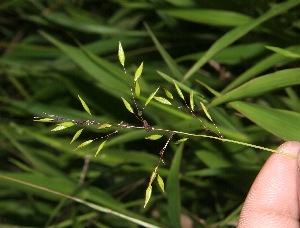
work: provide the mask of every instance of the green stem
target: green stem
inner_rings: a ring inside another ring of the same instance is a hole
[[[212,136],[200,134],[195,134],[178,131],[171,131],[174,133],[181,134],[189,136],[198,137],[209,138],[225,142],[228,142],[233,143],[250,147],[266,151],[274,153],[281,154],[285,156],[296,158],[297,156],[298,155],[291,154],[286,152],[280,151],[275,150],[252,144],[238,141]]]

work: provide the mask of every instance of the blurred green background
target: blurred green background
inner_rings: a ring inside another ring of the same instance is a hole
[[[200,122],[186,111],[175,107],[184,105],[174,89],[173,80],[177,81],[188,103],[189,91],[194,90],[196,115],[216,132],[214,126],[208,121],[200,107],[200,100],[207,106],[212,117],[225,138],[246,142],[273,149],[288,140],[299,140],[300,130],[300,104],[299,100],[300,68],[300,0],[277,1],[273,0],[211,0],[207,1],[183,0],[106,0],[50,0],[3,0],[0,4],[0,159],[0,227],[235,227],[244,200],[253,180],[270,153],[249,147],[205,138],[192,137],[182,145],[175,145],[174,141],[184,136],[176,134],[167,149],[159,173],[167,186],[165,194],[160,190],[157,183],[153,183],[153,192],[147,207],[143,209],[145,193],[151,174],[159,159],[159,151],[167,140],[167,136],[157,141],[148,141],[143,138],[150,134],[142,129],[125,129],[110,137],[100,154],[94,157],[101,140],[96,141],[80,150],[73,151],[83,141],[104,135],[110,131],[100,131],[93,127],[86,127],[79,139],[70,145],[71,139],[80,126],[51,133],[56,124],[33,122],[34,117],[42,117],[47,113],[70,119],[95,120],[102,123],[118,123],[122,121],[140,126],[140,122],[126,109],[120,97],[124,97],[133,105],[130,91],[117,55],[119,40],[122,44],[127,58],[125,63],[128,76],[132,76],[140,63],[144,61],[144,69],[140,80],[141,94],[138,104],[142,106],[149,95],[160,85],[158,96],[164,96],[163,87],[173,92],[174,108],[153,101],[145,108],[143,116],[152,126],[192,133],[214,135],[202,130]],[[84,111],[78,99],[79,94],[91,108],[92,118]],[[93,203],[92,205],[72,200],[47,190],[52,190]]]

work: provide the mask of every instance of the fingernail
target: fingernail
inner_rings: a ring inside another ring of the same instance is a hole
[[[297,156],[297,164],[299,175],[300,173],[300,142],[298,141],[289,141],[284,143],[276,150],[284,152],[291,155]]]
[[[292,141],[290,142],[291,144],[291,152],[297,154],[297,162],[298,172],[300,175],[300,142],[296,141]]]

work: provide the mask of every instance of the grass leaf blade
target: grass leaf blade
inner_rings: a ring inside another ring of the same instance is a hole
[[[135,73],[134,79],[134,83],[135,82],[138,80],[142,73],[143,69],[143,61],[138,68]]]
[[[148,98],[145,103],[144,107],[146,107],[153,98],[159,89],[161,87],[158,87]]]
[[[164,182],[160,175],[158,173],[157,175],[157,181],[159,185],[159,186],[163,192],[165,192],[164,187]]]
[[[298,0],[289,0],[276,5],[271,7],[268,12],[265,13],[256,19],[248,23],[239,26],[235,28],[228,32],[216,41],[209,49],[188,71],[183,78],[183,82],[189,78],[211,58],[220,51],[234,42],[264,22],[300,4]]]
[[[162,136],[163,138],[163,135],[155,134],[156,135],[151,135],[144,138],[146,139],[153,140],[157,140],[161,138]]]
[[[272,51],[282,55],[289,58],[300,58],[300,55],[290,51],[277,47],[271,46],[266,46],[266,48]]]
[[[151,197],[152,191],[152,187],[153,186],[149,185],[146,190],[145,198],[144,207],[145,208],[149,201]]]
[[[174,80],[173,81],[173,82],[177,92],[181,99],[185,101],[185,99],[181,90],[178,86]]]
[[[83,128],[79,130],[78,130],[73,137],[70,143],[70,144],[74,142],[81,134],[83,130]]]
[[[125,55],[121,42],[119,42],[118,57],[120,62],[124,69],[125,65]]]
[[[78,95],[79,100],[80,100],[82,105],[84,109],[88,114],[92,115],[89,108],[83,99]]]
[[[84,147],[88,145],[94,141],[95,140],[88,140],[82,143],[78,146],[76,147],[75,151]]]
[[[163,104],[168,105],[172,105],[170,101],[163,97],[158,97],[154,96],[154,99]]]
[[[102,150],[106,143],[106,141],[103,141],[99,146],[96,152],[95,157],[96,157],[101,150]]]
[[[180,201],[181,203],[180,196],[180,182],[179,178],[180,174],[180,167],[183,149],[184,144],[180,144],[180,145],[176,151],[175,156],[174,156],[170,170],[167,181],[168,203],[168,212],[170,223],[170,227],[177,228],[181,228],[180,221],[181,208]]]
[[[130,104],[125,98],[121,97],[121,99],[122,99],[124,104],[128,111],[131,111],[129,112],[134,113],[133,109]]]

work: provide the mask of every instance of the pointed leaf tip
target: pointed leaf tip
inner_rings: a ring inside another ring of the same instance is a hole
[[[80,100],[82,105],[84,109],[88,114],[92,115],[89,108],[83,99],[78,95],[79,100]]]
[[[158,97],[154,96],[154,99],[163,104],[168,105],[172,105],[170,101],[163,97]]]
[[[190,107],[193,112],[194,110],[194,99],[193,90],[191,90],[190,93]]]
[[[177,92],[181,99],[185,101],[185,99],[181,90],[178,86],[174,80],[173,81],[173,82]]]
[[[143,69],[143,61],[138,68],[135,73],[134,80],[136,82],[138,80],[142,73]]]
[[[101,124],[97,129],[101,130],[102,129],[108,128],[112,126],[111,124],[105,123],[106,124]]]
[[[71,144],[72,143],[79,137],[83,130],[83,128],[79,130],[75,133],[75,134],[70,143]]]
[[[145,137],[145,139],[154,140],[160,139],[163,135],[155,134],[156,135],[152,135]]]
[[[71,126],[76,125],[72,122],[65,122],[58,124],[57,127],[56,127],[50,131],[57,131],[65,129],[69,127],[73,127]]]
[[[82,148],[83,147],[87,146],[88,145],[94,141],[95,140],[88,140],[82,143],[78,146],[75,148],[75,151]]]
[[[166,95],[169,99],[173,99],[173,95],[172,94],[168,89],[164,88],[165,93]]]
[[[157,175],[157,181],[159,185],[159,186],[163,192],[165,192],[164,187],[164,182],[160,175],[158,173]]]
[[[212,118],[211,118],[210,114],[209,114],[207,109],[201,101],[200,104],[205,114],[210,121],[213,122]]]
[[[130,104],[125,98],[121,97],[121,99],[122,99],[124,104],[128,111],[131,111],[129,112],[134,113],[133,109]]]
[[[145,103],[144,107],[146,107],[153,98],[159,89],[161,87],[158,87],[148,98]]]
[[[41,119],[36,119],[33,121],[42,122],[51,122],[55,119],[49,118],[43,118]]]
[[[151,197],[152,191],[152,187],[150,184],[146,190],[145,199],[144,208],[145,208],[149,201]]]
[[[50,131],[58,131],[66,129],[68,127],[58,124],[60,125],[58,125],[53,129]]]
[[[158,168],[157,166],[153,172],[152,172],[149,183],[148,185],[151,186],[156,177],[157,173],[157,168]]]
[[[99,146],[95,155],[95,158],[98,154],[103,148],[106,142],[107,141],[103,141]]]
[[[140,95],[140,86],[137,80],[135,83],[135,93],[136,97],[139,97]]]
[[[122,66],[124,67],[125,63],[125,54],[121,44],[121,42],[119,42],[119,46],[118,53],[119,60]]]
[[[174,143],[177,144],[179,144],[186,141],[187,140],[189,139],[187,138],[183,138],[178,140]]]

